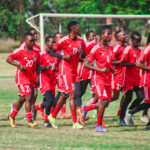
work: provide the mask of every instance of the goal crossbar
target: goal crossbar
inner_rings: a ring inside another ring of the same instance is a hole
[[[32,27],[37,30],[40,34],[40,43],[42,51],[44,48],[44,25],[43,18],[46,17],[64,18],[122,18],[135,19],[133,18],[138,19],[136,18],[143,19],[150,19],[150,15],[116,15],[106,14],[108,15],[102,14],[66,14],[50,13],[42,13],[38,14],[29,18],[26,19],[26,22]],[[39,17],[40,21],[40,28],[36,28],[38,27],[36,26],[30,21],[35,18],[38,17]]]

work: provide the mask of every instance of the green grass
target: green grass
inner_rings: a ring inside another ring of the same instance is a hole
[[[10,104],[16,101],[18,98],[17,94],[18,90],[15,84],[14,79],[15,71],[15,67],[12,67],[14,74],[7,72],[7,69],[11,67],[4,62],[4,60],[0,59],[0,64],[3,63],[5,70],[4,68],[4,72],[0,72],[0,149],[23,150],[27,150],[31,149],[40,150],[46,149],[53,150],[119,150],[117,149],[126,150],[150,150],[150,144],[149,139],[150,135],[150,131],[145,130],[146,125],[140,121],[141,112],[136,114],[133,118],[135,122],[135,126],[126,127],[122,127],[118,125],[117,121],[112,118],[116,115],[119,104],[119,100],[112,103],[109,106],[106,110],[104,121],[110,126],[108,127],[109,133],[99,133],[95,132],[96,119],[90,118],[87,123],[87,124],[83,130],[74,130],[72,127],[72,119],[64,120],[60,119],[60,115],[58,115],[57,121],[58,129],[46,128],[42,125],[43,121],[38,117],[37,119],[38,127],[33,129],[28,127],[23,119],[25,112],[24,105],[16,118],[16,122],[17,128],[13,129],[10,127],[7,118],[10,112]],[[89,87],[86,93],[83,98],[83,103],[85,103],[89,100],[91,96]],[[37,100],[37,103],[40,103],[42,101],[42,97],[39,92]],[[0,55],[1,58],[5,58],[9,54],[3,54],[2,56]],[[67,110],[70,114],[69,107],[69,103],[67,100]],[[92,116],[93,112],[89,112],[89,116]],[[7,74],[5,77],[5,72]]]

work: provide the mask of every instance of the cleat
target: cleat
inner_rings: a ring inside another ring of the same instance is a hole
[[[11,114],[14,109],[15,107],[12,103],[11,106]]]
[[[66,113],[61,113],[60,116],[61,119],[67,119],[71,118],[71,115]]]
[[[8,118],[10,123],[10,125],[12,128],[16,128],[15,122],[15,118],[13,118],[9,116]]]
[[[118,123],[122,126],[127,126],[127,125],[124,120],[118,120]]]
[[[106,124],[105,124],[104,120],[103,122],[102,120],[102,127],[106,128],[110,126]]]
[[[141,121],[147,123],[148,123],[149,119],[148,115],[145,115],[141,117]]]
[[[32,105],[32,109],[31,107],[32,113],[32,118],[34,122],[36,119],[37,110],[35,110],[35,105]]]
[[[80,119],[80,123],[83,125],[87,124],[85,123],[85,119],[87,112],[84,111],[84,109],[86,105],[82,105],[81,109],[82,107],[82,113]]]
[[[53,128],[58,128],[56,124],[56,118],[53,118],[52,115],[49,115],[48,118]]]
[[[38,112],[39,117],[43,120],[44,120],[44,109],[39,109]]]
[[[39,124],[33,122],[33,120],[32,120],[26,124],[28,124],[28,127],[35,127]]]
[[[46,127],[52,127],[49,121],[44,121],[43,125]]]
[[[124,122],[125,120],[126,125],[129,125],[131,119],[131,115],[128,110],[126,112]]]
[[[96,132],[108,132],[108,130],[106,130],[101,124],[100,126],[96,126]]]
[[[73,128],[76,129],[82,129],[84,127],[82,125],[77,122],[73,124]]]

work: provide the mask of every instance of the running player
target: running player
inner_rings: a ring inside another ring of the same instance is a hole
[[[78,119],[79,122],[81,116],[82,110],[81,112],[82,99],[81,99],[84,94],[85,94],[88,84],[90,84],[91,86],[91,84],[90,80],[92,75],[92,71],[91,71],[88,69],[84,67],[83,62],[81,62],[81,63],[78,76],[76,81],[75,84],[75,96],[76,108]],[[87,40],[86,45],[86,49],[85,54],[88,55],[93,47],[97,44],[96,37],[96,35],[94,31],[88,31],[87,33],[86,31],[86,36]],[[85,123],[82,124],[82,121],[81,124],[83,125],[85,125]],[[87,119],[90,117],[85,118]]]
[[[61,80],[58,75],[58,72],[56,72],[56,77],[58,92],[55,98],[55,100],[53,104],[53,106],[51,112],[52,113],[55,107],[57,102],[61,95],[61,90],[59,86],[59,82],[62,82],[59,80]],[[65,119],[71,118],[71,115],[67,113],[66,112],[66,101],[65,104],[62,106],[61,111],[60,118]],[[58,32],[54,34],[55,42],[56,44],[62,37],[63,39],[63,34]],[[55,50],[55,46],[54,44],[54,48]]]
[[[36,42],[38,39],[37,31],[33,28],[29,28],[28,33],[32,34],[34,39],[34,43],[33,50],[35,50],[35,52],[40,53],[40,48],[36,43]],[[32,97],[33,95],[32,99],[31,106],[35,104],[38,92],[37,87],[34,86],[33,89],[33,93]],[[16,103],[13,103],[11,106],[11,112],[14,108]],[[34,74],[34,81],[36,81],[37,77],[36,71]],[[25,42],[21,44],[20,48],[25,46]],[[45,118],[44,117],[43,115],[42,117],[40,113],[41,118]],[[26,119],[26,115],[25,118],[23,119]],[[32,119],[35,120],[35,118]]]
[[[61,51],[64,55],[68,54],[72,55],[72,59],[70,61],[62,60],[59,65],[59,75],[61,79],[62,82],[60,86],[63,90],[63,92],[60,97],[52,114],[52,115],[49,116],[49,119],[51,123],[54,128],[57,128],[56,123],[56,117],[59,111],[63,105],[65,101],[66,97],[66,95],[69,95],[70,99],[70,105],[71,113],[73,121],[73,128],[75,128],[79,129],[84,127],[78,123],[77,120],[76,116],[75,99],[75,93],[74,95],[75,89],[75,81],[77,74],[77,70],[79,59],[80,58],[82,58],[83,50],[85,49],[85,45],[84,40],[80,37],[78,35],[80,32],[80,27],[78,23],[79,22],[73,21],[68,23],[67,28],[69,32],[69,35],[66,36],[59,40],[55,47],[56,51]]]
[[[55,93],[55,85],[56,81],[55,72],[57,65],[57,64],[59,60],[57,59],[64,59],[69,60],[70,58],[70,56],[63,56],[55,52],[54,48],[53,50],[54,38],[49,36],[45,39],[45,41],[47,48],[43,51],[40,54],[40,71],[41,69],[40,78],[40,85],[41,95],[43,95],[44,96],[43,101],[41,104],[37,105],[34,107],[32,107],[33,115],[36,115],[36,111],[42,108],[45,108],[45,113],[44,122],[44,126],[49,127],[51,126],[48,119],[48,115],[50,114],[50,109],[53,103],[55,98],[54,99]],[[36,116],[35,117],[36,119]]]
[[[112,65],[114,65],[114,69],[117,71],[117,75],[116,76],[112,75],[112,88],[113,94],[112,101],[117,100],[119,97],[119,95],[122,90],[122,86],[124,70],[124,67],[121,66],[121,58],[123,53],[126,46],[126,43],[128,39],[126,38],[128,37],[125,31],[120,30],[115,33],[115,37],[117,41],[118,42],[114,45],[113,52],[113,60]],[[117,119],[119,118],[120,114],[120,112],[121,106],[124,100],[124,94],[123,92],[122,97],[120,104],[120,107],[117,114]]]
[[[139,105],[144,98],[143,91],[142,87],[139,87],[140,81],[140,69],[136,67],[136,62],[141,53],[141,51],[139,48],[139,47],[141,43],[141,36],[138,32],[134,31],[136,32],[132,32],[131,37],[131,44],[125,48],[125,49],[122,56],[122,66],[125,66],[125,70],[123,82],[123,90],[125,93],[125,99],[123,103],[122,102],[121,110],[120,114],[119,123],[120,124],[124,126],[129,125],[129,124],[134,125],[134,122],[125,118],[125,113],[130,102],[131,102],[133,94],[133,91],[135,91],[136,95],[137,98],[135,99],[129,108],[129,110],[134,108],[135,107]]]
[[[16,82],[17,86],[18,84],[19,92],[19,99],[16,103],[15,107],[11,113],[9,117],[10,124],[12,128],[14,128],[16,127],[15,122],[15,117],[22,106],[25,101],[26,116],[28,121],[28,125],[29,127],[33,127],[37,126],[37,123],[34,123],[32,119],[31,108],[31,102],[32,98],[33,90],[34,85],[38,86],[39,82],[39,53],[36,53],[34,49],[33,51],[34,41],[34,39],[32,34],[28,33],[25,36],[25,45],[19,48],[9,55],[6,61],[12,65],[17,67]],[[34,78],[34,74],[36,70],[37,74],[37,79],[35,82]],[[15,61],[16,59],[17,61],[17,62]]]
[[[94,104],[88,105],[89,106],[83,105],[82,108],[82,120],[84,120],[87,112],[94,109],[97,109],[97,120],[96,131],[99,132],[107,132],[107,130],[102,126],[102,122],[105,109],[109,104],[109,103],[111,100],[111,92],[112,94],[111,87],[111,68],[112,58],[111,58],[113,47],[108,44],[109,41],[110,43],[112,36],[112,29],[108,26],[103,26],[100,30],[99,34],[100,36],[100,42],[95,46],[93,48],[85,60],[85,67],[95,71],[94,73],[95,85],[96,85],[95,88],[96,95],[95,99],[98,101]]]

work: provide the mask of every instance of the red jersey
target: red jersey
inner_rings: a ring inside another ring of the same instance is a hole
[[[69,73],[74,76],[77,76],[77,70],[79,59],[79,51],[81,47],[84,50],[82,51],[86,51],[86,47],[84,41],[81,37],[77,36],[76,40],[73,41],[69,36],[68,34],[67,36],[66,36],[59,40],[57,44],[55,46],[56,51],[61,51],[62,56],[63,55],[67,55],[68,54],[72,55],[72,59],[70,60],[61,60],[59,66],[59,75],[67,74]]]
[[[123,86],[128,87],[130,88],[128,89],[126,90],[132,90],[133,87],[138,86],[139,86],[140,80],[140,69],[135,66],[128,66],[130,67],[125,67],[125,70],[123,80]],[[124,61],[130,63],[136,63],[137,60],[141,53],[141,49],[138,48],[138,50],[136,50],[130,45],[126,47],[123,53],[122,57],[122,61]]]
[[[79,73],[79,75],[78,75],[81,80],[86,80],[91,79],[92,74],[92,70],[90,70],[84,67],[84,63],[82,62],[80,66]],[[98,44],[96,40],[93,40],[89,42],[86,42],[86,49],[85,54],[88,55],[93,47],[97,44]]]
[[[55,90],[55,82],[56,84],[55,72],[56,66],[58,62],[58,58],[54,57],[49,55],[46,49],[40,53],[40,65],[42,66],[46,66],[50,65],[51,67],[51,69],[47,70],[41,70],[40,77],[40,87],[42,90],[41,90],[43,94],[43,90],[44,92],[47,90]]]
[[[109,48],[105,49],[99,44],[95,45],[97,46],[94,46],[89,54],[86,58],[86,59],[92,63],[93,63],[94,66],[98,68],[106,68],[106,67],[108,68],[108,72],[104,73],[105,72],[95,71],[94,70],[94,75],[95,85],[106,85],[111,86],[111,69],[112,57],[112,53],[113,47],[108,45],[108,47]]]
[[[150,44],[146,46],[142,52],[141,57],[140,55],[139,60],[143,62],[146,66],[150,67]],[[142,70],[142,74],[140,82],[141,87],[142,86],[148,86],[149,88],[150,84],[150,71]]]
[[[21,65],[25,66],[27,68],[23,71],[22,71],[19,69],[17,69],[16,79],[16,83],[17,85],[24,84],[32,84],[33,86],[34,80],[34,74],[36,71],[36,67],[39,62],[39,57],[40,57],[39,53],[37,53],[33,50],[30,52],[29,52],[24,48],[26,47],[22,47],[17,49],[7,57],[12,60],[17,60],[17,62]]]
[[[121,61],[122,55],[124,51],[125,48],[123,47],[118,43],[116,43],[113,48],[113,54],[112,59],[117,61]],[[117,72],[117,75],[115,76],[113,76],[113,80],[116,80],[116,83],[119,79],[121,82],[118,83],[121,83],[122,81],[123,79],[124,67],[123,67],[119,64],[117,65],[115,65],[114,68]]]

